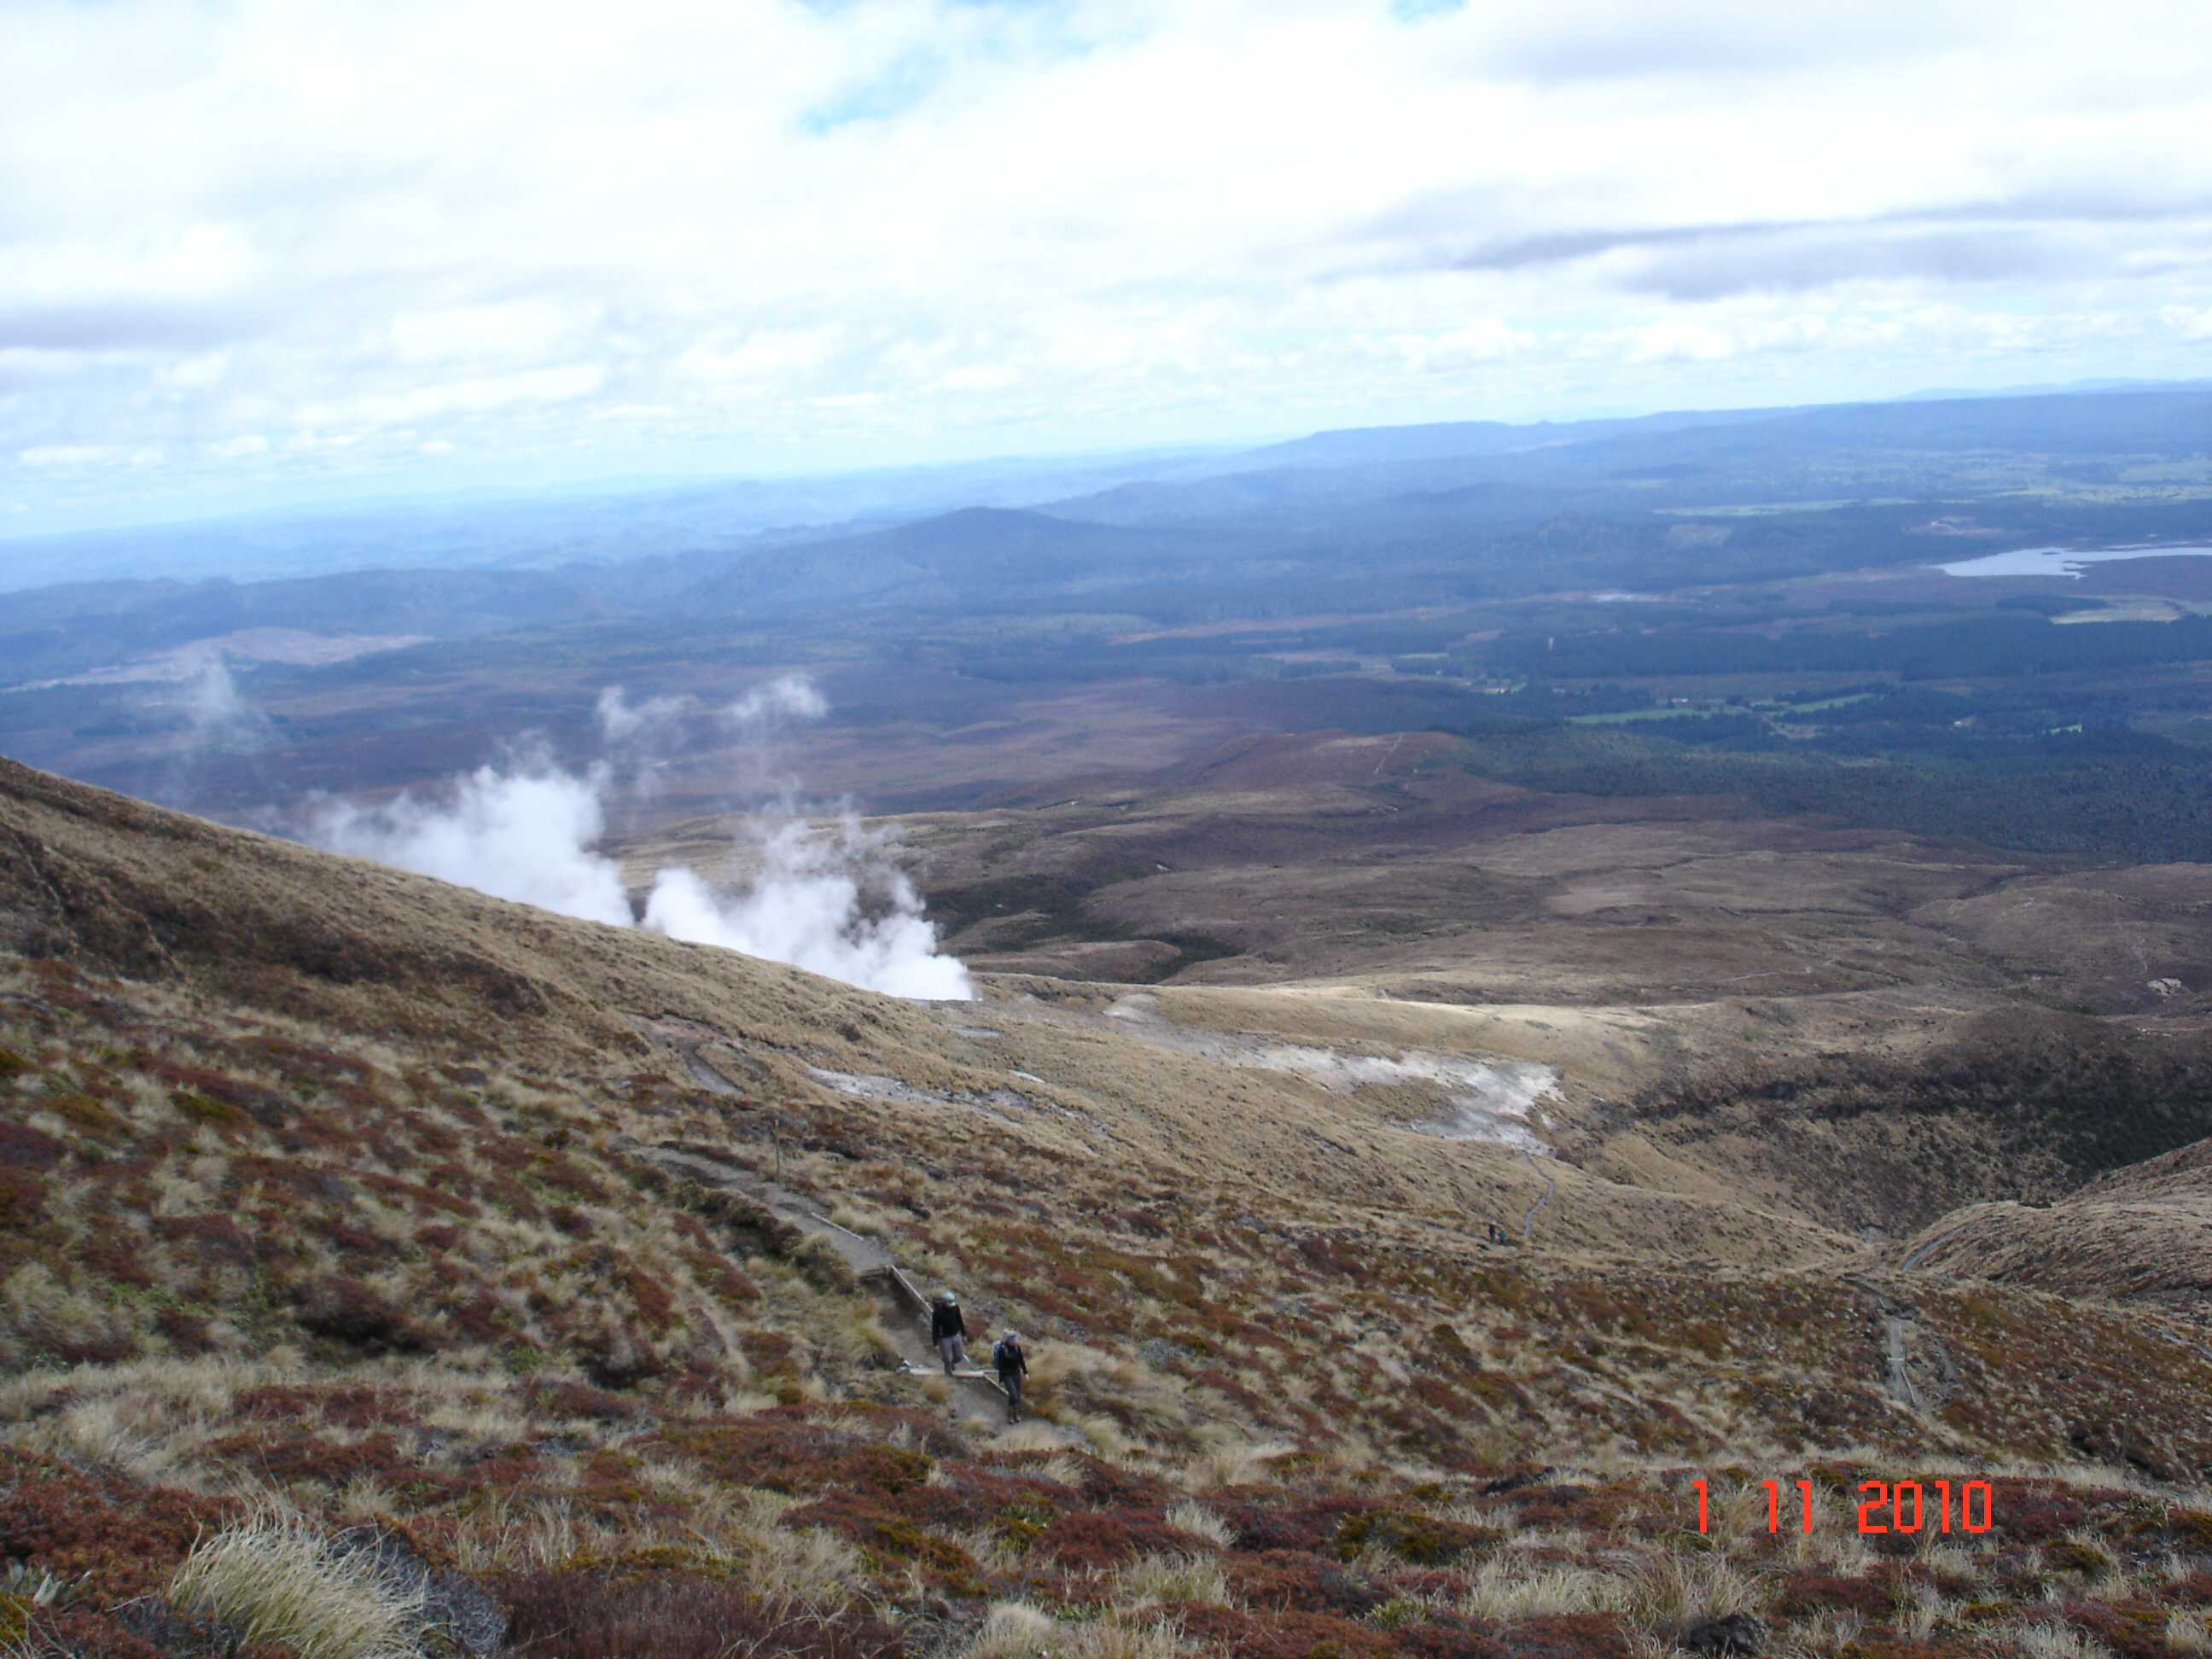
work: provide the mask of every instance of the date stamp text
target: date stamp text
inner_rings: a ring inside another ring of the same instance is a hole
[[[1856,1529],[1859,1534],[1984,1533],[1993,1525],[1993,1489],[1988,1481],[1972,1480],[1956,1485],[1947,1480],[1859,1482],[1856,1490]],[[1817,1515],[1814,1482],[1808,1478],[1788,1484],[1771,1479],[1760,1483],[1767,1499],[1767,1532],[1777,1534],[1786,1529],[1813,1533]],[[1708,1482],[1700,1477],[1692,1483],[1697,1495],[1698,1533],[1711,1532],[1711,1503]]]

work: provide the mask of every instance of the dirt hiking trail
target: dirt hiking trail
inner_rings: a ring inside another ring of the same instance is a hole
[[[884,1244],[842,1226],[815,1212],[799,1194],[701,1152],[628,1141],[616,1149],[668,1174],[744,1198],[805,1236],[823,1241],[878,1303],[879,1322],[907,1372],[922,1377],[943,1375],[941,1361],[928,1339],[929,1304]],[[1005,1393],[986,1369],[972,1368],[954,1374],[953,1410],[965,1421],[1005,1421]]]
[[[1551,1201],[1556,1192],[1557,1184],[1555,1176],[1539,1166],[1533,1153],[1524,1146],[1522,1154],[1531,1170],[1542,1176],[1546,1183],[1545,1191],[1527,1207],[1521,1225],[1521,1237],[1523,1243],[1532,1242],[1535,1218]]]

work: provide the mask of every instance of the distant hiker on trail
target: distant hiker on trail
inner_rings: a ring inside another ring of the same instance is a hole
[[[945,1375],[951,1376],[967,1358],[964,1345],[964,1323],[956,1295],[948,1288],[939,1291],[933,1310],[931,1339],[943,1363]]]
[[[1023,1384],[1028,1368],[1025,1352],[1018,1333],[1009,1331],[1003,1335],[993,1349],[992,1358],[999,1380],[1007,1395],[1009,1423],[1018,1422],[1020,1419]]]

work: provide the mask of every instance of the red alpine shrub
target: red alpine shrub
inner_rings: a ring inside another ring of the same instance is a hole
[[[644,1653],[659,1659],[719,1659],[739,1652],[771,1653],[795,1659],[891,1659],[905,1650],[897,1630],[859,1611],[821,1618],[772,1610],[729,1583],[672,1578],[618,1582],[586,1571],[559,1571],[507,1579],[499,1588],[511,1616],[507,1650],[523,1659],[633,1659]]]

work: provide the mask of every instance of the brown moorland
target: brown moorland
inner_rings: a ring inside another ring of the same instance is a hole
[[[2212,1360],[2172,1309],[1898,1266],[1812,1209],[1729,1181],[1643,1180],[1602,1127],[1635,1054],[1675,1044],[1685,1091],[1717,1076],[1717,1028],[1588,999],[1544,1010],[1384,999],[1361,983],[1133,987],[1008,974],[966,1006],[904,1004],[727,953],[574,921],[176,815],[0,762],[0,1641],[23,1653],[1630,1654],[1668,1650],[1933,1655],[2197,1651],[2212,1600],[2212,1431],[2202,1416]],[[980,1335],[1019,1325],[1036,1357],[1032,1420],[1003,1429],[898,1357],[908,1337],[823,1236],[831,1224],[885,1246],[918,1281],[957,1283]],[[1987,1484],[1990,1525],[1863,1534],[1863,1480]],[[1562,1086],[1492,1115],[1493,1140],[1441,1134],[1462,1066],[1558,1068]],[[1686,1115],[1640,1109],[1653,1161],[1688,1167]],[[1768,1528],[1766,1480],[1809,1507],[1813,1527]]]
[[[1170,1029],[1388,1056],[1412,1051],[1501,1056],[1556,1070],[1542,1136],[1579,1170],[1696,1204],[1803,1217],[1854,1237],[1903,1238],[1966,1202],[2055,1199],[2099,1175],[2212,1134],[2212,866],[2079,867],[1969,843],[1759,814],[1728,798],[1595,799],[1519,789],[1471,775],[1457,740],[1442,734],[1246,736],[1143,782],[1101,787],[1046,805],[909,815],[897,821],[951,950],[992,975],[1044,976],[1032,995],[1096,1018],[1140,982]],[[741,878],[746,836],[726,818],[684,821],[623,844],[636,885],[672,861]],[[1674,1255],[1706,1248],[1662,1232],[1627,1243]],[[1395,1103],[1400,1122],[1430,1115],[1410,1097]],[[1124,1034],[1159,1036],[1158,1024],[1127,1021]]]

